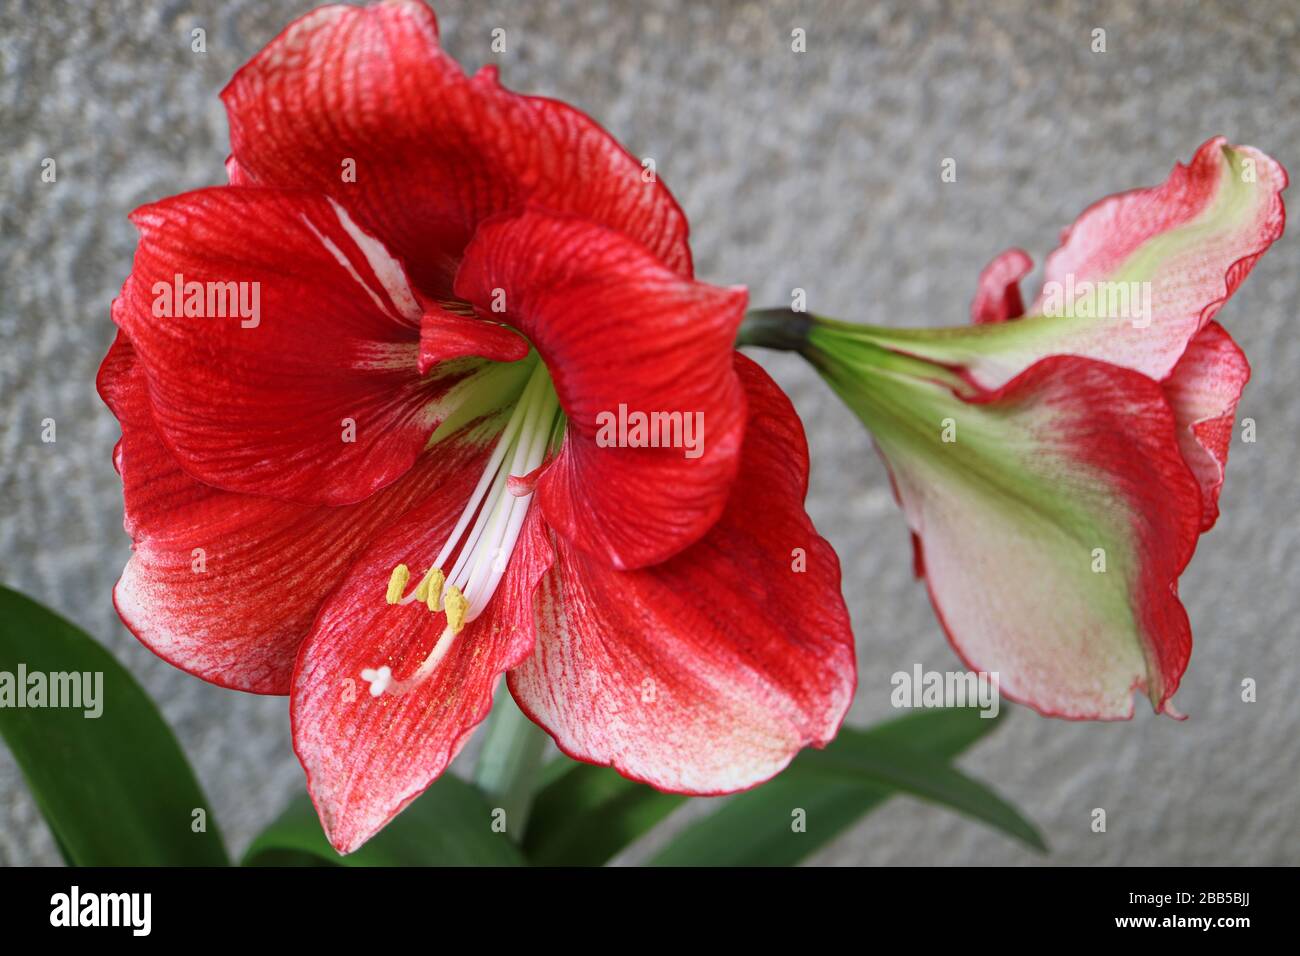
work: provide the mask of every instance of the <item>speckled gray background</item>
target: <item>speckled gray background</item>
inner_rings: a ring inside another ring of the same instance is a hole
[[[594,3],[550,1],[525,4],[440,3],[444,42],[469,68],[496,59],[508,86],[570,99],[597,117],[639,155],[653,156],[691,218],[698,273],[711,281],[749,284],[756,304],[786,304],[792,287],[807,289],[811,309],[842,317],[906,324],[962,323],[980,266],[1000,249],[1019,243],[1041,261],[1063,226],[1094,198],[1158,180],[1211,134],[1257,145],[1300,170],[1300,8],[1290,2],[1134,4],[1006,3]],[[94,394],[93,375],[112,335],[107,306],[129,269],[135,237],[125,215],[139,203],[222,180],[228,133],[217,93],[235,69],[310,2],[130,3],[5,0],[0,17],[0,225],[0,579],[50,604],[102,638],[158,699],[196,766],[236,853],[302,783],[289,745],[285,702],[218,690],[170,668],[136,643],[114,616],[109,592],[129,550],[110,456],[118,426]],[[1205,539],[1181,586],[1198,642],[1177,703],[1191,718],[1182,724],[1143,711],[1128,725],[1069,724],[1019,712],[961,762],[1024,808],[1053,843],[1052,864],[1244,864],[1300,862],[1300,656],[1296,652],[1300,539],[1295,511],[1300,401],[1296,241],[1290,235],[1268,255],[1221,316],[1256,365],[1240,411],[1258,421],[1258,443],[1234,445],[1220,525]],[[850,721],[862,724],[889,716],[889,674],[918,662],[935,669],[958,667],[910,570],[905,529],[860,427],[797,358],[762,356],[808,423],[814,459],[810,510],[841,556],[861,657],[861,686]],[[817,856],[818,863],[1026,863],[1038,858],[986,829],[914,801],[896,800]],[[59,857],[10,757],[0,747],[0,864],[55,863]],[[1091,808],[1108,809],[1109,833],[1089,832]],[[1241,678],[1259,680],[1258,703],[1240,702]],[[507,29],[507,54],[488,51],[492,28]],[[190,29],[207,29],[208,53],[190,52]],[[40,183],[42,158],[57,159],[58,183]],[[39,442],[44,417],[58,420],[58,443]],[[942,158],[957,159],[957,183],[940,184]],[[807,30],[808,53],[790,52],[791,28]],[[1092,28],[1106,29],[1107,52],[1090,52]]]

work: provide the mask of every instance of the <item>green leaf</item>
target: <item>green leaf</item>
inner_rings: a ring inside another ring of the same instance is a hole
[[[946,763],[998,725],[1001,718],[982,718],[975,709],[951,709],[918,712],[867,730],[844,728],[824,751],[807,750],[784,773],[756,789],[726,799],[718,811],[690,825],[652,859],[653,865],[793,865],[810,855],[900,790],[949,806],[1017,836],[1040,850],[1046,847],[1035,829],[998,796]],[[806,832],[794,832],[792,812],[803,809]]]
[[[810,776],[825,775],[829,780],[851,782],[857,780],[881,784],[942,805],[980,821],[1041,851],[1046,851],[1046,845],[1034,827],[1016,809],[987,786],[969,777],[942,760],[905,746],[895,746],[876,741],[856,740],[850,736],[849,747],[833,751],[810,751],[798,772]]]
[[[207,802],[178,743],[153,702],[124,668],[101,646],[71,623],[16,591],[0,587],[0,734],[11,749],[32,793],[67,862],[83,866],[148,865],[228,865],[228,858]],[[37,673],[47,686],[46,704],[52,696],[49,674],[92,674],[90,690],[103,712],[97,717],[87,717],[85,707],[16,707],[22,692],[35,690]],[[205,832],[194,832],[195,810],[203,810]],[[103,684],[94,692],[100,674]]]
[[[526,862],[506,833],[492,831],[492,810],[476,787],[446,773],[386,827],[351,855],[341,856],[329,845],[311,802],[303,793],[251,844],[242,862],[248,866],[304,866],[335,865],[361,867],[427,866],[519,866]]]
[[[662,793],[648,786],[630,781],[608,768],[579,763],[559,758],[545,768],[542,786],[535,798],[523,844],[529,862],[538,865],[600,866],[653,827],[687,799],[679,795]]]

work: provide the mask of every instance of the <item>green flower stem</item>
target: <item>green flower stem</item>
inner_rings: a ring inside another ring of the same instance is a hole
[[[944,365],[889,347],[892,338],[906,341],[908,331],[844,322],[786,309],[763,309],[747,312],[738,333],[736,346],[754,346],[786,351],[797,351],[829,379],[838,366],[845,365],[868,375],[882,372],[940,382],[958,390],[965,389],[965,381]],[[919,337],[932,330],[916,330]]]
[[[495,808],[504,809],[506,816],[506,830],[517,842],[522,839],[548,740],[548,735],[522,713],[508,692],[499,692],[488,722],[485,740],[475,769],[474,780]]]
[[[763,309],[747,311],[739,330],[736,342],[737,347],[748,345],[780,350],[799,351],[806,347],[809,333],[813,326],[813,318],[808,314],[785,309]]]

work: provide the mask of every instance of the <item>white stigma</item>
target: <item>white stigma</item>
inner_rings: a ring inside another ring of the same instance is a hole
[[[370,683],[369,693],[373,697],[377,697],[383,694],[391,682],[392,676],[391,669],[386,665],[376,669],[363,669],[361,673],[362,679]]]

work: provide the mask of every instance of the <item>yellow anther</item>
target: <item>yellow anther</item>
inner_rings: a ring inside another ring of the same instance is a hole
[[[401,600],[409,579],[409,570],[406,564],[398,564],[393,570],[387,587],[386,602],[390,605],[396,604]]]
[[[425,598],[427,606],[432,613],[442,609],[442,592],[445,581],[445,574],[441,569],[433,568],[427,579],[427,590]]]
[[[426,600],[428,593],[429,584],[431,573],[433,569],[425,572],[418,584],[414,593],[415,599],[422,602]]]
[[[453,634],[458,634],[464,626],[465,618],[469,605],[464,595],[459,588],[453,585],[448,589],[444,600],[448,626]]]

